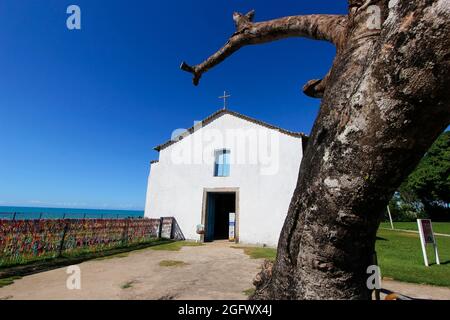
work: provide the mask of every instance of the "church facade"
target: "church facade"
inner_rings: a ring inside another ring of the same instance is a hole
[[[159,161],[152,161],[148,182],[145,212],[145,216],[150,218],[169,217],[175,218],[181,231],[186,239],[200,241],[211,241],[231,239],[239,243],[276,246],[296,184],[306,138],[304,134],[285,130],[230,110],[223,109],[218,111],[189,129],[173,136],[171,140],[154,148],[159,152]]]

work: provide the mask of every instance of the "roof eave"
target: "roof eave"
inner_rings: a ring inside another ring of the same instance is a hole
[[[282,133],[291,136],[299,138],[308,138],[308,136],[301,132],[294,132],[277,127],[264,122],[230,110],[222,109],[217,111],[200,122],[202,127],[204,127],[224,114],[229,114],[239,118],[259,125],[273,130],[277,130]],[[176,140],[169,140],[164,143],[153,148],[154,151],[160,152],[170,146],[180,141],[185,137],[195,132],[196,127],[192,127],[185,131],[185,135],[180,135],[179,139],[175,141]]]

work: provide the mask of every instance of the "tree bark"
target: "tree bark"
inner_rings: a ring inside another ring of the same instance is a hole
[[[323,97],[319,115],[315,122],[301,166],[297,185],[279,241],[277,258],[274,265],[265,264],[255,281],[257,288],[254,299],[370,299],[370,293],[366,285],[368,267],[375,247],[376,234],[383,211],[394,191],[414,168],[431,145],[450,122],[450,10],[450,1],[444,0],[389,1],[384,0],[350,0],[348,17],[326,19],[335,29],[318,19],[301,30],[311,30],[305,35],[316,38],[315,30],[320,30],[318,39],[334,40],[338,50],[333,66],[324,81],[310,81],[304,91],[315,97]],[[367,28],[374,16],[374,12],[380,12],[381,29]],[[221,57],[212,56],[205,64],[211,66],[222,61]],[[190,69],[196,76],[201,75],[201,65]]]

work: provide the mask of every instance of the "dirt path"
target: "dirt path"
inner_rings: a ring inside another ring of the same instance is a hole
[[[418,299],[435,300],[450,300],[450,288],[432,286],[415,284],[406,283],[390,280],[383,280],[382,283],[383,288],[393,292],[400,293],[405,296],[412,298]]]
[[[208,299],[244,299],[248,297],[242,292],[252,287],[252,281],[259,269],[262,261],[251,259],[239,249],[233,249],[228,242],[218,242],[196,247],[184,247],[179,251],[157,251],[150,248],[141,251],[131,252],[127,257],[120,257],[103,260],[94,260],[80,264],[81,272],[81,290],[68,290],[66,286],[67,277],[66,268],[62,268],[25,277],[8,286],[0,288],[0,299],[193,299],[197,300]],[[158,264],[163,261],[183,261],[186,265],[170,267],[163,267]]]
[[[219,242],[197,247],[185,247],[178,251],[157,251],[150,248],[129,253],[129,256],[100,260],[94,260],[80,264],[81,272],[81,290],[68,290],[66,286],[67,277],[66,268],[62,268],[25,277],[8,286],[0,289],[0,299],[87,299],[189,299],[199,300],[208,299],[227,299],[234,300],[247,298],[243,291],[252,288],[252,281],[259,269],[262,261],[251,259],[239,249],[233,249],[228,242]],[[416,298],[429,299],[450,299],[450,289],[402,283],[394,281],[383,281],[383,288]],[[166,267],[158,265],[162,261],[180,261],[186,263],[180,266]]]

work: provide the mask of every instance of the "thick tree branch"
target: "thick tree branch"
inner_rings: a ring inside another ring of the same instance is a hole
[[[330,72],[321,80],[311,80],[304,88],[305,94],[324,97],[302,160],[298,181],[280,237],[275,264],[265,262],[260,274],[255,279],[256,290],[253,299],[367,299],[371,297],[367,285],[367,266],[372,264],[377,231],[382,213],[393,193],[415,167],[437,137],[450,123],[450,93],[448,89],[450,80],[450,2],[446,0],[391,1],[387,0],[348,0],[349,6],[348,16],[318,16],[290,17],[259,23],[252,23],[254,13],[234,15],[237,31],[221,50],[200,65],[191,67],[183,63],[182,69],[194,73],[194,83],[198,83],[202,74],[222,61],[243,46],[267,42],[293,36],[299,36],[331,41],[337,45],[337,55]]]
[[[344,40],[347,20],[347,16],[339,15],[316,15],[292,16],[259,23],[253,23],[254,10],[244,15],[237,13],[233,15],[237,30],[222,48],[202,63],[195,66],[189,66],[186,62],[182,62],[181,69],[194,75],[193,84],[198,85],[202,74],[223,61],[244,46],[259,44],[270,42],[291,37],[304,37],[319,40],[324,40],[332,42],[339,48]],[[305,90],[305,92],[314,92],[317,90]]]

